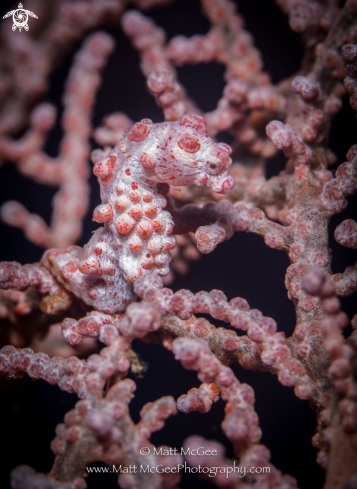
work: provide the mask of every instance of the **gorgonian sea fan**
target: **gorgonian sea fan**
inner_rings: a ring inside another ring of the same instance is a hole
[[[356,484],[357,389],[356,376],[356,321],[352,295],[357,289],[356,268],[352,266],[357,232],[351,205],[357,185],[356,106],[357,82],[357,1],[319,1],[240,2],[240,8],[254,34],[257,47],[233,1],[205,0],[198,2],[154,0],[57,1],[50,5],[30,0],[25,7],[39,16],[27,32],[12,32],[10,19],[2,24],[0,101],[1,227],[5,242],[0,270],[0,359],[1,389],[28,387],[28,379],[42,379],[53,386],[39,402],[53,413],[60,390],[76,396],[61,398],[70,411],[56,415],[59,425],[45,464],[32,459],[40,427],[22,418],[32,432],[31,448],[9,462],[12,488],[85,488],[87,475],[101,463],[113,468],[121,488],[205,487],[207,480],[217,486],[271,488],[319,487],[323,479],[322,471],[310,472],[310,454],[292,464],[294,446],[314,433],[306,400],[317,416],[317,430],[312,440],[318,464],[326,470],[325,488],[348,488]],[[7,439],[10,451],[25,437],[17,421]],[[52,216],[43,204],[43,185],[55,187]],[[20,411],[10,396],[4,406],[13,406],[12,418],[22,417],[24,395],[17,395]],[[287,443],[282,430],[289,422],[299,427]],[[54,104],[63,90],[60,131]],[[97,227],[85,219],[90,204]],[[192,388],[192,377],[183,369],[196,371],[198,382]],[[263,59],[272,72],[274,83],[263,69]],[[28,248],[22,234],[39,248]],[[165,467],[146,473],[140,467]],[[62,60],[75,50],[74,58],[62,64]],[[154,108],[145,84],[159,106]],[[297,62],[298,49],[303,54],[300,69]],[[140,76],[134,48],[140,55]],[[139,354],[150,361],[148,371]],[[284,272],[288,299],[282,285]],[[96,482],[89,474],[88,487]]]

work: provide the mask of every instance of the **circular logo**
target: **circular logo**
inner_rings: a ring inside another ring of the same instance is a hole
[[[29,16],[30,16],[37,19],[37,15],[30,11],[24,9],[22,4],[20,2],[18,5],[18,9],[13,10],[7,13],[3,16],[4,19],[9,17],[12,16],[13,20],[12,30],[14,31],[18,28],[20,32],[24,28],[27,32],[29,29],[28,22]]]
[[[26,10],[22,9],[16,9],[13,15],[13,21],[15,26],[20,29],[26,26],[27,26],[28,19],[28,15]]]

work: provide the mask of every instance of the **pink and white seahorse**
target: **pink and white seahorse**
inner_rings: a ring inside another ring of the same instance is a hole
[[[106,158],[96,163],[93,170],[100,182],[102,204],[95,209],[93,219],[105,226],[96,230],[88,244],[82,248],[74,246],[46,251],[42,262],[67,289],[96,309],[111,314],[125,310],[126,306],[136,298],[133,289],[134,282],[146,273],[169,274],[170,251],[175,245],[175,238],[170,235],[174,225],[170,213],[163,210],[166,205],[166,199],[157,192],[157,183],[166,183],[177,186],[192,184],[211,186],[217,193],[226,193],[233,187],[234,181],[226,172],[232,161],[229,155],[232,149],[224,143],[217,144],[207,134],[204,119],[196,115],[185,115],[179,121],[154,124],[147,118],[133,125],[127,136],[122,139]]]

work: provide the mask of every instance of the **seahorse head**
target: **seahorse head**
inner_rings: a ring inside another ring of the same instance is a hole
[[[234,185],[234,179],[226,173],[232,161],[230,157],[231,149],[228,145],[221,143],[217,144],[210,138],[206,131],[206,125],[204,119],[197,115],[185,115],[177,121],[158,124],[153,124],[151,120],[145,119],[133,125],[128,136],[129,141],[140,143],[140,154],[139,158],[148,179],[157,182],[163,182],[178,186],[193,184],[210,186],[215,191],[219,193],[228,193]]]

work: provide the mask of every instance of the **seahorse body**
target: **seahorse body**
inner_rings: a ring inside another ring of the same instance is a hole
[[[105,226],[95,231],[89,243],[82,249],[76,246],[46,252],[43,262],[69,290],[95,308],[111,314],[125,310],[127,304],[135,299],[132,287],[135,281],[144,274],[152,272],[164,275],[169,273],[170,251],[175,245],[175,239],[171,234],[174,224],[168,211],[162,210],[166,205],[165,197],[157,193],[157,183],[167,183],[179,186],[191,184],[211,186],[216,192],[227,193],[234,184],[233,178],[227,175],[227,170],[231,163],[229,146],[223,143],[217,145],[207,134],[204,119],[196,115],[185,115],[179,121],[154,124],[147,118],[133,125],[128,135],[122,139],[105,159],[96,163],[93,170],[100,182],[102,204],[95,209],[93,219]]]

